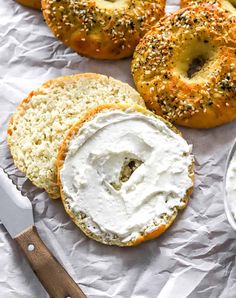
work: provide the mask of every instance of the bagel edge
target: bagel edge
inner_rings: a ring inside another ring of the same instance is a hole
[[[24,5],[24,6],[36,9],[41,10],[41,0],[16,0],[16,2],[18,2],[20,4]]]

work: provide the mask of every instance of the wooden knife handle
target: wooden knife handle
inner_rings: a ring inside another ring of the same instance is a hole
[[[25,255],[29,261],[31,266],[33,270],[51,298],[86,298],[86,296],[75,282],[55,258],[48,249],[40,238],[37,231],[36,226],[32,226],[14,238],[15,239],[23,251]]]

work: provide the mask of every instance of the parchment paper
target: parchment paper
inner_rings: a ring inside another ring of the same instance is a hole
[[[236,242],[236,235],[226,220],[223,203],[223,177],[226,157],[236,132],[236,121],[212,130],[196,130],[180,128],[189,143],[193,144],[196,163],[195,191],[186,210],[181,213],[172,227],[162,237],[133,248],[121,248],[105,246],[85,237],[66,216],[60,201],[51,201],[46,194],[32,186],[14,167],[5,143],[7,121],[24,96],[46,80],[54,77],[82,72],[97,72],[112,76],[133,85],[130,69],[130,59],[114,62],[94,60],[80,57],[57,40],[46,26],[40,12],[23,7],[10,0],[0,0],[0,116],[0,166],[5,168],[12,178],[32,199],[36,224],[40,234],[44,241],[89,297],[144,298],[216,298],[236,298],[236,268],[235,264]],[[34,275],[25,259],[2,225],[0,227],[0,298],[44,298],[48,296]],[[168,6],[168,11],[177,9],[178,1],[172,1],[172,6]]]

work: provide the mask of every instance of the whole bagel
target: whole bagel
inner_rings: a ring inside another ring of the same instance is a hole
[[[182,9],[184,7],[195,5],[207,4],[212,4],[220,6],[220,7],[225,9],[229,12],[235,15],[236,15],[236,0],[181,0],[181,5]]]
[[[164,18],[145,35],[136,49],[132,63],[132,73],[138,90],[145,100],[148,107],[166,119],[177,124],[190,127],[201,128],[214,127],[230,121],[236,118],[236,53],[235,49],[236,43],[236,28],[235,17],[214,5],[206,5],[202,6],[194,6],[180,10]]]
[[[36,9],[41,9],[41,0],[17,0],[15,1],[25,6]]]
[[[46,22],[56,37],[81,55],[101,59],[118,59],[131,56],[141,37],[156,23],[158,19],[164,15],[165,4],[165,0],[157,0],[153,1],[147,0],[95,0],[63,0],[59,1],[55,0],[42,0],[42,6],[43,12]]]

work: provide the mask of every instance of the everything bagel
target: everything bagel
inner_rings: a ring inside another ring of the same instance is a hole
[[[236,0],[200,0],[181,0],[181,7],[185,7],[195,5],[207,4],[212,4],[220,6],[220,7],[225,9],[229,12],[235,15],[236,15]]]
[[[118,59],[131,56],[141,37],[155,24],[158,19],[164,15],[165,0],[157,0],[153,1],[147,0],[98,0],[94,1],[90,0],[63,0],[59,1],[53,0],[42,0],[42,6],[43,12],[46,22],[54,34],[58,38],[81,55],[101,59]]]
[[[145,100],[148,107],[168,120],[177,124],[190,127],[201,128],[213,127],[230,121],[236,118],[236,54],[235,50],[236,42],[236,28],[235,17],[214,5],[206,5],[202,6],[194,6],[180,10],[164,18],[145,35],[136,49],[132,63],[132,73],[138,90]]]

